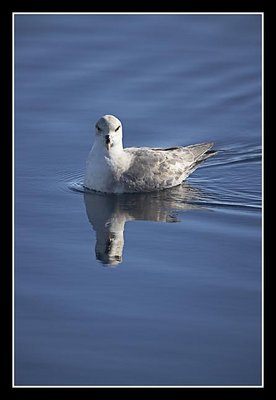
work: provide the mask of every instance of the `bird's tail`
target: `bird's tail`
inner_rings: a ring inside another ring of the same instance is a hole
[[[195,158],[194,162],[191,166],[191,168],[189,172],[189,175],[196,170],[199,165],[200,164],[204,161],[213,156],[217,154],[217,151],[211,150],[212,146],[213,148],[214,143],[203,143],[201,144],[200,144],[188,146],[192,152]]]
[[[211,157],[216,155],[218,152],[214,150],[209,150],[203,154],[197,162],[200,162],[205,160]]]
[[[218,152],[215,151],[210,149],[213,147],[214,143],[201,143],[195,145],[187,146],[193,155],[194,156],[194,160],[196,164],[213,156]]]

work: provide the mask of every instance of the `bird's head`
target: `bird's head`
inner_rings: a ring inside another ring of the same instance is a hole
[[[100,118],[97,122],[95,126],[96,132],[96,139],[100,141],[105,147],[109,152],[112,148],[116,148],[117,146],[122,147],[122,124],[119,119],[112,115],[105,115]]]

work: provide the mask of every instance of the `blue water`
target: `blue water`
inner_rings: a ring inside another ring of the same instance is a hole
[[[15,385],[86,385],[90,386],[131,385],[180,385],[261,385],[261,334],[261,275],[261,17],[257,15],[87,15],[16,15],[15,20],[15,373]],[[142,146],[169,147],[214,141],[218,154],[195,171],[182,186],[159,193],[115,196],[83,192],[82,185],[86,158],[93,141],[95,123],[102,114],[114,114],[123,121],[125,146]],[[113,221],[118,221],[119,228],[115,238],[116,249],[107,245]]]

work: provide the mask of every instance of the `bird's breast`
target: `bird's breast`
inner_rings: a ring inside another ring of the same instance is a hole
[[[93,151],[93,148],[88,157],[86,165],[85,177],[84,181],[84,185],[90,189],[98,191],[110,191],[109,189],[113,182],[113,175],[112,166],[109,159],[103,155]]]
[[[85,178],[84,185],[89,188],[97,191],[108,192],[122,192],[123,188],[120,182],[121,175],[128,169],[131,162],[131,157],[123,151],[109,151],[111,152],[102,151],[98,148],[92,148],[87,160]]]

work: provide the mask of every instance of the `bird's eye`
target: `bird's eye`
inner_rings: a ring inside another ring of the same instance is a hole
[[[102,129],[97,125],[96,124],[96,128],[98,131],[102,131]]]
[[[119,130],[120,126],[120,124],[115,130],[115,132]]]

